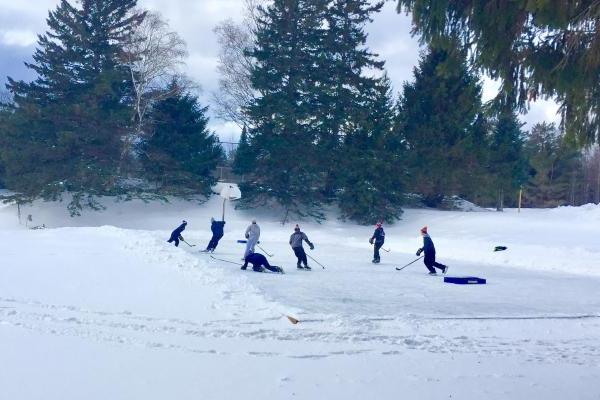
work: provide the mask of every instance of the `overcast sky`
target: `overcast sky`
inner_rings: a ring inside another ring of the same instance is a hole
[[[243,0],[138,0],[139,6],[158,11],[169,21],[171,28],[179,33],[187,42],[189,55],[185,72],[202,87],[201,101],[210,106],[210,93],[216,91],[218,76],[216,70],[218,47],[215,36],[212,30],[217,23],[228,18],[241,21],[243,10]],[[46,30],[46,18],[49,10],[55,8],[60,0],[0,0],[0,82],[4,82],[7,76],[22,79],[29,79],[33,76],[23,65],[23,61],[30,60],[36,44],[36,35]],[[395,12],[395,1],[388,1],[381,13],[374,16],[374,22],[367,29],[369,33],[368,46],[386,62],[386,69],[396,91],[400,90],[403,81],[412,80],[412,70],[418,61],[419,47],[417,39],[410,36],[410,18]],[[549,121],[557,121],[556,106],[553,102],[538,102],[532,106],[530,112],[522,117],[529,127],[534,122]],[[236,140],[239,130],[234,126],[212,118],[211,126],[221,137],[225,141]],[[492,82],[486,82],[484,86],[484,96],[486,100],[494,96],[497,85]]]

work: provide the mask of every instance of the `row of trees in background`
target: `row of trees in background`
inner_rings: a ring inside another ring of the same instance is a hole
[[[399,1],[399,7],[413,12],[416,28],[428,45],[414,70],[414,80],[405,84],[397,97],[385,73],[384,62],[367,48],[365,28],[383,4],[365,0],[246,0],[247,16],[241,25],[228,20],[215,28],[221,51],[219,56],[220,90],[213,97],[216,116],[237,123],[243,129],[238,148],[230,157],[235,171],[243,177],[244,207],[278,204],[288,213],[322,218],[325,205],[336,204],[344,217],[364,223],[397,220],[407,193],[417,194],[426,206],[441,207],[447,197],[459,196],[485,206],[516,206],[517,191],[523,188],[525,206],[550,206],[600,201],[600,151],[595,147],[582,148],[597,137],[595,92],[585,85],[595,79],[594,59],[587,57],[596,42],[581,28],[588,17],[577,7],[564,11],[584,21],[569,26],[588,48],[573,48],[572,42],[539,40],[542,52],[509,53],[517,37],[492,37],[502,43],[485,52],[489,37],[478,21],[449,20],[424,10],[419,1]],[[40,37],[33,63],[26,65],[39,75],[33,83],[9,79],[10,98],[0,97],[0,181],[18,194],[16,200],[57,199],[69,192],[71,213],[76,214],[84,207],[98,208],[97,196],[147,197],[208,195],[213,171],[226,157],[216,137],[208,129],[207,108],[200,105],[192,83],[179,72],[187,53],[184,41],[157,15],[136,8],[136,0],[81,0],[77,7],[65,0],[48,16],[49,31]],[[564,102],[565,126],[538,124],[525,133],[516,115],[526,101],[545,94],[542,89],[558,93]],[[487,72],[504,81],[498,100],[488,104],[482,104],[480,72]],[[530,59],[523,65],[513,62],[524,54],[551,55],[551,45],[559,49],[569,48],[573,58]],[[486,7],[476,1],[461,3],[463,15],[490,15]],[[564,85],[569,75],[562,67],[583,73],[572,91]],[[474,54],[465,39],[483,40]],[[544,74],[545,67],[558,71],[554,77]]]
[[[9,80],[7,86],[12,98],[0,106],[0,153],[2,180],[6,187],[17,192],[17,201],[27,201],[39,198],[55,200],[70,193],[69,209],[75,215],[84,207],[99,208],[97,197],[105,195],[131,197],[208,194],[214,180],[210,173],[224,158],[224,153],[216,137],[207,128],[206,109],[190,91],[188,81],[177,72],[186,54],[185,44],[158,15],[137,9],[136,0],[80,1],[77,7],[67,0],[62,0],[57,8],[49,13],[47,21],[49,30],[39,38],[32,64],[25,64],[38,75],[33,82]]]
[[[244,188],[246,206],[253,207],[275,202],[289,212],[320,216],[324,205],[336,203],[344,216],[365,223],[378,219],[391,221],[399,217],[405,193],[418,193],[427,206],[440,207],[445,198],[456,195],[486,206],[515,206],[519,189],[525,189],[525,204],[532,206],[573,204],[590,198],[583,193],[592,173],[592,158],[585,157],[574,139],[567,140],[556,127],[544,124],[534,127],[530,135],[524,132],[517,116],[515,102],[501,101],[482,105],[480,77],[468,64],[467,50],[461,50],[459,38],[450,38],[438,46],[432,44],[423,54],[414,72],[414,81],[405,84],[397,100],[383,71],[383,64],[366,46],[365,26],[382,5],[360,0],[275,1],[269,7],[258,7],[251,1],[247,21],[241,26],[227,20],[216,29],[223,50],[220,57],[221,89],[217,110],[244,128],[234,165],[237,172],[246,176]],[[552,154],[538,144],[540,131],[552,131]],[[550,161],[553,169],[545,168]],[[587,169],[586,179],[581,173]]]

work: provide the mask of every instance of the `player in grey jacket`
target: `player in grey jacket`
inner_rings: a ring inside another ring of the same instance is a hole
[[[246,247],[243,259],[244,261],[248,255],[255,252],[255,247],[260,237],[260,228],[257,223],[255,219],[253,219],[251,224],[248,227],[245,232],[245,237],[247,240]]]
[[[297,268],[310,270],[311,268],[308,266],[306,253],[303,248],[303,241],[306,241],[312,251],[314,249],[314,245],[309,240],[306,234],[300,231],[299,225],[298,227],[297,223],[294,229],[294,233],[290,237],[289,244],[290,244],[298,260],[297,263]],[[302,268],[302,262],[305,265]]]

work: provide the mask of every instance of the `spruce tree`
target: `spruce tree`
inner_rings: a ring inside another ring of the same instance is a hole
[[[371,224],[377,221],[393,222],[399,218],[402,212],[401,207],[403,199],[403,187],[405,176],[405,150],[402,138],[394,129],[395,115],[391,97],[390,81],[385,77],[376,84],[374,94],[361,114],[355,115],[357,123],[352,128],[352,133],[346,136],[341,163],[337,166],[340,170],[340,184],[339,205],[343,218],[348,218],[363,224]]]
[[[481,139],[473,136],[481,136],[480,126],[477,122],[482,112],[481,97],[481,86],[477,77],[468,71],[463,57],[455,57],[445,50],[431,49],[421,57],[418,67],[414,70],[415,82],[404,84],[400,107],[400,124],[407,141],[412,189],[423,195],[425,204],[429,206],[438,206],[446,195],[460,194],[464,190],[465,180],[473,167],[464,161],[469,158],[474,144],[481,143]]]
[[[505,109],[500,111],[492,135],[490,147],[490,165],[489,170],[493,177],[494,184],[497,195],[497,210],[502,211],[505,204],[505,199],[508,194],[509,205],[516,205],[516,195],[510,196],[510,194],[515,194],[526,181],[527,177],[528,166],[523,147],[524,143],[524,134],[521,128],[523,124],[519,122],[518,117],[514,111]]]
[[[152,122],[153,134],[141,147],[141,157],[146,179],[155,185],[155,192],[162,195],[188,196],[197,195],[209,196],[210,188],[216,180],[212,173],[216,169],[217,164],[224,161],[225,155],[217,137],[208,130],[207,107],[201,107],[196,96],[189,94],[181,94],[162,100],[155,104],[149,116]]]
[[[252,125],[249,131],[250,147],[255,156],[251,171],[251,178],[243,185],[245,205],[260,205],[273,200],[285,209],[285,220],[290,212],[320,218],[322,198],[316,144],[318,140],[317,127],[319,123],[314,114],[315,99],[313,94],[318,83],[315,78],[319,63],[319,46],[323,36],[322,11],[325,2],[320,0],[276,0],[266,9],[261,8],[256,35],[256,44],[251,54],[255,61],[251,76],[254,89],[259,93],[259,97],[249,106],[247,113]]]
[[[123,137],[129,126],[131,113],[128,103],[130,96],[126,69],[121,64],[122,49],[132,30],[144,15],[133,12],[137,0],[82,0],[80,7],[76,7],[66,0],[61,0],[59,6],[49,14],[47,21],[49,30],[39,37],[37,50],[33,56],[34,63],[25,64],[39,76],[31,83],[9,79],[8,88],[14,97],[14,107],[5,135],[1,156],[7,168],[6,174],[7,186],[28,198],[58,199],[65,191],[74,195],[68,209],[75,215],[85,206],[96,208],[95,196],[120,193],[120,182],[116,172]]]
[[[498,98],[503,105],[524,111],[528,102],[548,96],[553,98],[562,105],[563,122],[569,136],[575,137],[578,146],[600,141],[600,73],[600,35],[599,22],[600,8],[597,1],[563,0],[559,1],[537,0],[513,0],[507,1],[475,0],[450,1],[446,0],[398,0],[398,10],[412,13],[414,33],[421,35],[423,41],[435,45],[449,44],[449,39],[460,38],[460,49],[470,53],[470,65],[503,82]]]
[[[374,104],[371,99],[379,95],[377,85],[382,84],[381,79],[373,75],[383,69],[384,62],[377,59],[377,55],[371,52],[366,46],[367,35],[365,28],[373,15],[381,10],[383,2],[373,3],[367,0],[331,0],[322,14],[327,26],[321,48],[320,56],[319,85],[317,89],[318,104],[314,109],[319,124],[319,164],[325,177],[325,196],[332,198],[336,188],[340,170],[338,166],[341,160],[348,157],[344,148],[345,137],[353,134],[352,130],[358,123],[366,108]]]
[[[239,143],[235,151],[233,159],[233,172],[238,175],[247,175],[249,171],[253,169],[252,163],[254,158],[250,145],[248,135],[248,131],[246,126],[244,126],[240,138]]]

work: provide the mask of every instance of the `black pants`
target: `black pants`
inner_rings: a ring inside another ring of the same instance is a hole
[[[170,237],[170,240],[169,238],[168,243],[170,243],[174,242],[175,246],[178,247],[179,243],[179,238],[177,237]]]
[[[435,261],[435,253],[432,254],[426,254],[424,258],[424,263],[428,270],[431,272],[436,273],[435,268],[439,269],[444,270],[446,266]]]
[[[213,236],[210,241],[207,247],[207,250],[212,250],[216,249],[217,246],[219,241],[223,236],[223,234],[217,235],[218,234],[213,234]]]
[[[294,247],[293,250],[298,260],[297,263],[297,265],[301,265],[302,262],[305,266],[307,266],[307,256],[303,248],[304,247]]]
[[[275,272],[279,272],[279,271],[275,266],[271,266],[268,262],[269,261],[263,261],[265,262],[256,265],[252,263],[252,267],[255,272],[261,272],[261,267],[263,267],[270,271]],[[246,261],[243,266],[243,269],[246,269],[248,263]]]
[[[374,247],[374,259],[376,260],[380,260],[380,255],[379,251],[383,245],[385,243],[383,242],[375,242]]]

